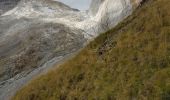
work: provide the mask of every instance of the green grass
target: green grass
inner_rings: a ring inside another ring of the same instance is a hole
[[[17,93],[13,98],[13,100],[170,100],[170,10],[170,0],[148,0],[143,6],[139,8],[129,17],[121,23],[116,27],[106,33],[102,34],[93,41],[85,48],[75,57],[62,65],[58,68],[34,80],[26,86],[19,91]]]

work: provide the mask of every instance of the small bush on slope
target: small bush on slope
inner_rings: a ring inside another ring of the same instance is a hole
[[[111,30],[106,33],[102,34],[98,37],[85,48],[75,57],[59,67],[55,70],[50,72],[46,75],[40,77],[33,81],[18,92],[12,100],[170,100],[170,10],[170,0],[150,0],[136,11],[128,18],[121,23],[115,28]]]

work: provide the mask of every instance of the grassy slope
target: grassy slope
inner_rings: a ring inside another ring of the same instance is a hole
[[[150,0],[136,11],[129,17],[121,23],[115,28],[111,30],[106,33],[102,34],[93,41],[75,57],[64,64],[57,69],[50,72],[46,75],[40,77],[33,81],[18,92],[14,98],[13,96],[13,100],[80,100],[122,100],[130,100],[134,99],[141,100],[170,100],[170,10],[170,0]]]

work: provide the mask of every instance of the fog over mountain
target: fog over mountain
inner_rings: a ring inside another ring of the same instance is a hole
[[[15,5],[9,7],[9,9],[5,10],[0,17],[0,99],[4,100],[9,99],[6,97],[13,95],[17,89],[18,89],[31,79],[34,76],[39,74],[43,70],[49,69],[48,67],[52,66],[62,59],[84,47],[85,44],[90,40],[99,35],[99,33],[106,31],[110,28],[115,26],[119,22],[131,14],[132,10],[133,3],[129,0],[93,0],[88,11],[78,11],[77,8],[83,9],[88,9],[83,7],[81,8],[75,5],[79,5],[80,0],[75,3],[76,0],[67,2],[70,3],[76,4],[71,7],[63,3],[57,1],[51,0],[21,0],[18,4],[18,1],[11,3]],[[83,5],[85,2],[86,4],[90,1],[86,2],[81,0]],[[0,1],[2,6],[4,1]],[[75,9],[72,7],[78,7]]]

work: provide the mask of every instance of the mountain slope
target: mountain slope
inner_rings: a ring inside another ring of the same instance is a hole
[[[132,8],[133,4],[132,4],[131,0],[100,0],[93,1],[89,10],[92,11],[79,11],[68,6],[60,2],[52,0],[20,0],[17,5],[13,9],[8,11],[0,16],[0,99],[4,100],[8,100],[13,94],[30,80],[34,77],[50,69],[52,65],[56,64],[63,59],[68,58],[68,56],[76,52],[86,44],[90,40],[99,34],[99,31],[103,31],[107,30],[111,27],[113,27],[123,19],[131,14],[133,10]],[[142,1],[140,0],[132,0],[135,1]]]
[[[81,48],[87,39],[85,39],[83,34],[83,30],[74,27],[70,27],[58,21],[57,22],[51,21],[45,21],[46,15],[50,15],[51,13],[55,14],[61,17],[69,16],[69,13],[78,13],[75,10],[62,3],[49,0],[21,0],[17,6],[13,9],[0,16],[0,91],[2,86],[10,79],[19,74],[21,74],[20,76],[25,73],[30,72],[36,68],[43,66],[45,63],[54,58],[64,56]],[[2,92],[0,92],[1,96]],[[62,12],[65,11],[65,13]]]
[[[47,75],[44,75],[34,80],[18,92],[14,98],[13,96],[13,100],[48,100],[68,100],[133,100],[170,100],[170,19],[170,11],[169,13],[170,5],[170,0],[149,0],[136,10],[131,17],[129,17],[121,23],[115,28],[101,35],[94,40],[75,57],[59,67],[59,68],[49,72]]]

